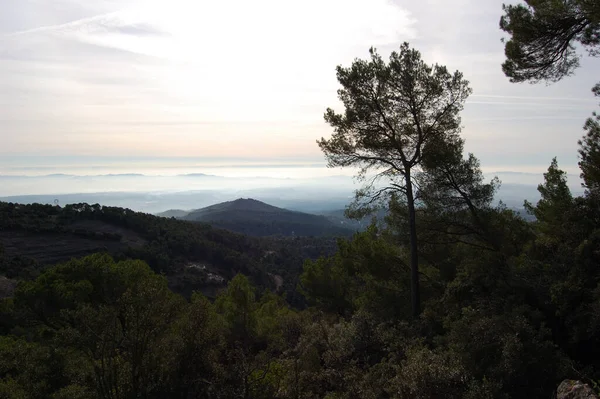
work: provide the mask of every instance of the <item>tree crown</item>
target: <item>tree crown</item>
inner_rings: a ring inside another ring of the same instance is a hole
[[[526,0],[526,4],[510,5],[503,5],[504,14],[500,21],[500,28],[512,37],[505,44],[506,60],[502,66],[504,73],[513,82],[529,81],[533,82],[546,81],[555,82],[571,74],[579,65],[579,57],[573,43],[579,43],[593,56],[598,56],[600,52],[597,47],[600,43],[600,3],[595,0]]]
[[[335,129],[331,138],[318,140],[318,144],[327,157],[329,166],[360,166],[360,176],[364,177],[369,170],[383,170],[377,177],[406,178],[412,168],[420,164],[425,151],[448,137],[459,133],[460,123],[459,113],[471,90],[468,83],[460,72],[449,73],[445,66],[427,64],[422,60],[420,52],[409,47],[409,43],[404,43],[398,52],[392,52],[387,64],[374,48],[370,48],[370,60],[356,59],[350,67],[337,66],[337,78],[342,87],[337,93],[345,109],[344,113],[337,113],[329,107],[325,114],[325,120]]]

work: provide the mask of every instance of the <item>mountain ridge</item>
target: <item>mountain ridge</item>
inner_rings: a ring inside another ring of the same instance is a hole
[[[354,229],[336,224],[326,216],[294,211],[274,206],[252,198],[237,198],[239,199],[224,202],[191,211],[180,219],[189,221],[209,223],[215,227],[222,228],[232,231],[257,236],[269,236],[273,235],[292,236],[348,236],[354,233]],[[180,210],[171,210],[166,213],[175,214]]]

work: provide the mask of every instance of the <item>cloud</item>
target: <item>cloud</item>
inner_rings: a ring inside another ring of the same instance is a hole
[[[139,24],[134,24],[125,26],[113,27],[113,32],[126,35],[143,36],[149,36],[153,37],[162,36],[168,35],[169,34],[149,24],[143,23]]]
[[[513,85],[503,76],[500,66],[504,57],[498,21],[501,11],[502,0],[413,1],[405,0],[306,0],[299,2],[271,0],[242,1],[142,0],[98,0],[90,3],[73,0],[7,0],[0,19],[6,26],[0,32],[0,132],[3,142],[0,154],[16,153],[57,154],[82,153],[96,155],[259,156],[321,156],[315,140],[332,132],[321,118],[326,107],[337,105],[335,65],[348,65],[355,57],[366,58],[368,48],[375,45],[384,56],[406,40],[421,50],[426,61],[440,63],[463,72],[475,91],[462,114],[467,147],[481,158],[484,165],[495,165],[507,152],[516,151],[522,158],[551,159],[552,153],[572,154],[568,161],[576,164],[576,143],[584,120],[597,105],[589,90],[597,78],[582,68],[573,79],[550,86]]]
[[[13,32],[5,35],[5,37],[11,38],[39,34],[46,34],[48,33],[57,35],[70,33],[80,31],[87,31],[87,33],[93,33],[104,30],[112,26],[120,24],[119,12],[112,12],[114,13],[109,13],[81,19],[64,23],[52,25],[41,26],[34,28]]]
[[[236,152],[249,153],[316,154],[314,139],[326,133],[321,116],[325,107],[335,101],[335,65],[352,59],[372,45],[394,43],[414,35],[410,13],[383,0],[369,2],[333,0],[326,2],[312,0],[296,3],[260,0],[255,2],[237,1],[212,2],[176,1],[127,2],[122,8],[76,20],[24,29],[0,37],[0,105],[0,124],[12,133],[3,150],[10,152],[26,151],[34,141],[40,150],[74,152],[170,152],[183,155]],[[225,146],[232,139],[236,144]]]

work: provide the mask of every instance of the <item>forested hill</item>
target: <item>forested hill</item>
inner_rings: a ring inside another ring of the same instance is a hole
[[[351,236],[356,229],[334,222],[324,216],[293,211],[269,205],[258,200],[241,198],[236,200],[222,203],[195,210],[182,217],[184,220],[205,222],[217,227],[245,234],[256,236],[272,236],[276,235],[285,236]]]
[[[237,273],[248,275],[258,286],[274,289],[278,288],[290,292],[294,290],[304,259],[334,253],[336,240],[299,237],[291,238],[265,238],[251,237],[212,227],[206,224],[159,217],[122,208],[84,204],[73,204],[62,207],[37,204],[25,205],[0,202],[0,273],[11,279],[33,278],[46,266],[98,252],[107,252],[118,259],[130,258],[145,260],[155,272],[166,274],[172,289],[187,296],[194,290],[199,290],[211,297]]]

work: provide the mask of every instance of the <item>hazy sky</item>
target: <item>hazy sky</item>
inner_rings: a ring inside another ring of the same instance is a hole
[[[422,52],[426,61],[441,63],[462,71],[475,89],[462,116],[467,147],[481,159],[484,170],[543,171],[556,154],[563,169],[576,172],[576,149],[584,121],[598,105],[590,90],[599,77],[600,59],[584,59],[576,75],[552,86],[509,83],[502,73],[503,49],[498,21],[502,13],[502,0],[359,0],[237,0],[233,1],[175,0],[0,0],[0,167],[14,164],[35,166],[39,155],[47,165],[75,158],[83,161],[117,156],[124,164],[133,159],[192,157],[202,160],[254,158],[318,162],[323,160],[315,140],[332,132],[322,119],[325,108],[337,105],[335,65],[347,65],[356,57],[367,58],[369,46],[376,46],[384,56],[407,40]]]

